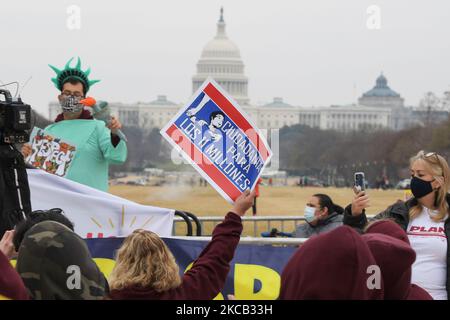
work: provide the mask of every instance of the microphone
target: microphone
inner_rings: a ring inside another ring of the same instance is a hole
[[[89,107],[93,109],[93,117],[98,120],[100,120],[106,123],[107,124],[109,124],[111,120],[111,114],[110,109],[107,102],[105,101],[101,101],[97,102],[94,98],[90,97],[88,97],[80,101],[80,103],[87,107]],[[124,140],[125,142],[129,142],[128,141],[124,133],[119,129],[118,131],[117,129],[117,135],[118,135],[120,139]]]

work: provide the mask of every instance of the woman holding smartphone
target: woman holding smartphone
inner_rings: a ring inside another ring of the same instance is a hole
[[[411,282],[423,288],[436,300],[447,300],[450,296],[450,271],[448,267],[450,263],[449,241],[450,233],[450,221],[449,217],[450,197],[448,193],[450,186],[450,170],[446,160],[441,156],[435,153],[425,153],[421,151],[410,159],[411,178],[411,190],[414,197],[405,202],[399,201],[374,217],[374,220],[381,219],[392,219],[396,222],[406,231],[412,247],[416,253],[416,260],[412,267],[412,277]],[[363,230],[368,222],[364,209],[369,206],[369,196],[362,190],[354,198],[351,205],[347,206],[344,213],[344,224]]]

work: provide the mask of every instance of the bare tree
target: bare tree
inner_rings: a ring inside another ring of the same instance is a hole
[[[440,100],[437,95],[430,91],[424,95],[420,102],[420,106],[421,108],[426,110],[425,117],[425,125],[427,126],[431,124],[432,122],[431,116],[433,111],[438,111],[440,108]]]

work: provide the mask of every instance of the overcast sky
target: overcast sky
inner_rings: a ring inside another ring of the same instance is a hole
[[[431,90],[440,95],[450,88],[450,0],[371,0],[311,0],[307,1],[293,0],[168,0],[126,1],[44,0],[34,1],[2,1],[0,16],[0,81],[7,82],[17,80],[23,84],[28,77],[32,77],[21,97],[44,115],[48,117],[48,102],[55,99],[58,93],[49,79],[55,74],[46,64],[62,67],[71,56],[81,56],[84,67],[92,66],[91,78],[103,80],[91,88],[90,95],[103,100],[129,102],[154,100],[158,94],[166,94],[171,101],[185,102],[191,94],[191,80],[203,47],[215,35],[220,6],[224,7],[228,36],[239,46],[249,81],[249,95],[252,103],[270,102],[274,96],[281,96],[290,104],[304,106],[322,106],[353,103],[361,93],[372,88],[377,77],[382,70],[388,79],[390,87],[402,95],[407,105],[417,105],[424,93]],[[81,10],[81,29],[70,30],[67,26],[69,15],[66,11],[70,5],[77,5]],[[380,7],[380,29],[370,30],[366,24],[371,15],[365,11],[371,4]]]

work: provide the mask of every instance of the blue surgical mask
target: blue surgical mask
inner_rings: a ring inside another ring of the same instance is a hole
[[[306,206],[305,205],[304,213],[304,217],[307,222],[311,222],[316,219],[315,214],[316,209],[314,207]]]

